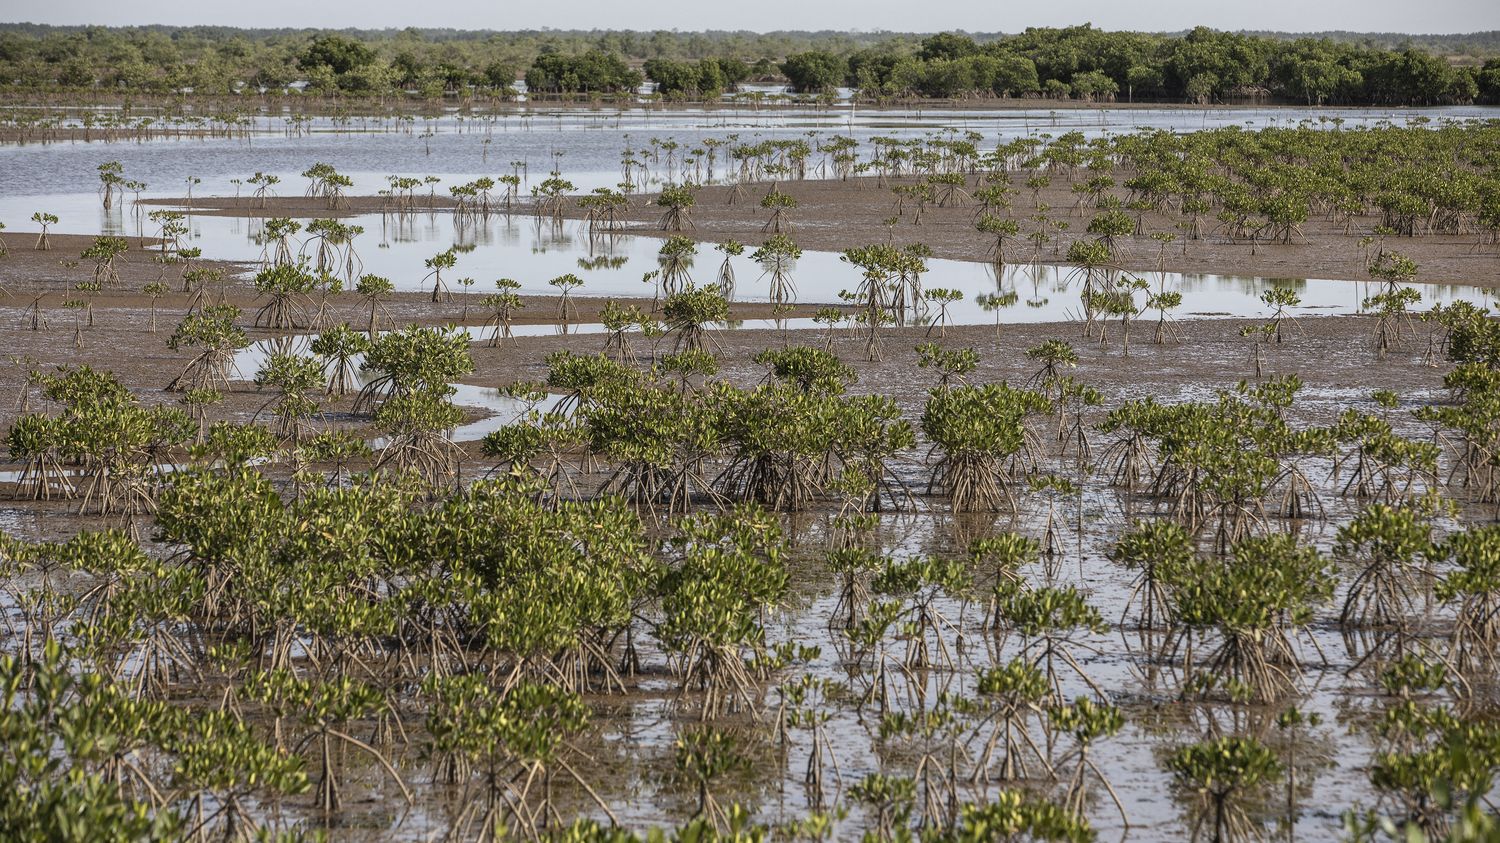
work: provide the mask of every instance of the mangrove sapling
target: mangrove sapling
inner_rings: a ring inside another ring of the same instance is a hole
[[[115,196],[123,193],[124,178],[122,165],[117,161],[110,161],[97,166],[103,208],[107,211],[113,207]]]
[[[1103,405],[1103,394],[1093,386],[1080,382],[1071,375],[1063,375],[1054,383],[1043,383],[1043,393],[1054,395],[1053,405],[1058,417],[1057,440],[1060,444],[1059,456],[1065,455],[1071,444],[1075,452],[1076,465],[1080,475],[1089,468],[1092,461],[1092,445],[1084,419],[1085,412],[1090,408]]]
[[[1173,607],[1169,586],[1178,570],[1191,563],[1194,555],[1191,537],[1180,525],[1165,519],[1146,519],[1135,522],[1130,530],[1119,538],[1109,554],[1110,560],[1129,570],[1137,571],[1125,603],[1124,614],[1139,602],[1137,613],[1137,628],[1154,629],[1173,624]]]
[[[744,254],[745,248],[744,244],[731,239],[716,245],[715,250],[722,252],[724,256],[717,274],[717,283],[724,298],[732,302],[735,296],[735,277],[733,259]]]
[[[1217,543],[1220,550],[1252,529],[1266,527],[1263,500],[1280,470],[1277,459],[1258,436],[1260,429],[1277,421],[1276,414],[1223,393],[1218,402],[1181,404],[1157,408],[1151,436],[1157,439],[1161,463],[1151,486],[1152,495],[1172,500],[1174,516],[1194,534],[1210,517],[1218,515]]]
[[[835,778],[835,793],[842,789],[843,779],[834,747],[825,726],[834,716],[833,705],[847,690],[838,682],[805,673],[777,685],[779,698],[777,723],[784,753],[790,741],[790,733],[796,729],[808,732],[808,756],[803,779],[813,810],[821,810],[825,803],[824,764],[832,764]],[[815,658],[818,654],[818,648],[812,647],[806,655]]]
[[[470,291],[476,282],[472,277],[464,277],[457,279],[457,283],[465,290],[461,295],[462,301],[462,309],[460,318],[460,322],[467,323],[471,296]]]
[[[689,396],[687,382],[695,372],[715,369],[713,358],[702,352],[685,352],[664,358],[660,372],[677,371],[683,382],[675,390],[668,381],[652,382],[631,379],[602,384],[577,414],[588,442],[590,456],[601,455],[619,466],[602,484],[601,493],[618,495],[637,507],[655,511],[657,504],[666,503],[669,515],[688,509],[697,491],[719,502],[701,466],[715,446],[711,422],[695,399]]]
[[[606,334],[603,353],[620,363],[636,363],[638,358],[628,336],[632,329],[637,329],[646,317],[637,305],[622,306],[613,300],[608,300],[601,310],[600,319]]]
[[[950,499],[955,512],[998,511],[1004,503],[1013,512],[1017,504],[1009,488],[1011,477],[1006,464],[1026,446],[1025,421],[1027,416],[1049,408],[1049,402],[1038,393],[1014,389],[1001,383],[933,390],[923,411],[921,428],[933,445],[929,456],[942,452],[934,467],[928,489],[942,488]]]
[[[911,817],[916,799],[916,784],[912,779],[873,772],[851,786],[850,795],[854,800],[866,806],[866,810],[873,815],[871,836],[876,842],[885,843],[898,839],[903,839],[913,831],[910,826]]]
[[[1353,443],[1353,453],[1338,455],[1334,464],[1336,479],[1344,463],[1352,457],[1356,465],[1341,490],[1342,495],[1374,499],[1393,504],[1403,503],[1420,497],[1422,488],[1433,489],[1438,483],[1438,463],[1442,448],[1435,442],[1404,438],[1395,433],[1389,421],[1378,416],[1359,413],[1355,408],[1349,408],[1339,418],[1332,433],[1340,443]],[[1380,391],[1374,396],[1378,403],[1389,403],[1388,410],[1396,404],[1394,393]]]
[[[755,715],[755,682],[749,664],[766,650],[765,630],[758,619],[784,599],[788,580],[782,556],[784,544],[777,521],[754,505],[742,505],[722,515],[695,516],[678,521],[677,535],[668,542],[677,561],[664,572],[659,585],[663,620],[654,632],[682,680],[680,700],[693,690],[701,694],[700,717],[706,720],[741,709]]]
[[[79,466],[81,503],[78,511],[81,515],[92,506],[99,515],[121,515],[133,538],[138,532],[137,518],[153,511],[158,477],[157,464],[166,453],[192,438],[192,421],[178,409],[162,406],[145,408],[111,375],[84,367],[62,371],[43,380],[43,396],[64,405],[62,417],[67,419],[61,454],[67,462]]]
[[[696,200],[696,187],[688,183],[678,185],[669,185],[662,190],[654,203],[664,210],[659,222],[659,228],[664,231],[681,232],[685,226],[692,229],[691,210]]]
[[[891,467],[899,455],[915,445],[915,431],[894,400],[883,395],[866,395],[838,401],[832,405],[832,440],[823,460],[825,476],[838,485],[845,496],[844,511],[884,511],[887,502],[896,510],[915,506],[915,498],[906,483]]]
[[[160,255],[166,255],[170,252],[175,252],[181,250],[181,238],[189,232],[185,213],[161,209],[152,212],[148,215],[149,219],[159,227],[156,239]]]
[[[866,359],[875,362],[881,358],[880,327],[904,318],[907,290],[905,285],[907,277],[917,279],[921,272],[911,265],[921,259],[888,245],[875,245],[845,251],[840,259],[861,269],[861,283],[853,293],[842,291],[839,296],[858,308],[857,320],[866,328]]]
[[[34,245],[34,250],[47,251],[51,249],[51,245],[49,237],[49,227],[58,223],[59,219],[56,215],[39,211],[34,213],[30,219],[39,225],[39,233]]]
[[[434,303],[441,301],[451,301],[451,294],[442,278],[442,271],[454,268],[457,261],[457,251],[452,247],[424,261],[424,265],[430,271],[423,277],[422,282],[432,279],[433,286],[430,300]]]
[[[937,603],[941,597],[963,601],[972,584],[963,560],[919,557],[902,561],[888,559],[873,581],[871,590],[883,599],[894,602],[901,608],[895,619],[907,644],[901,663],[904,672],[909,676],[934,668],[955,670],[955,655],[947,646],[951,632],[962,638],[962,626],[948,617]],[[938,659],[934,660],[931,650],[935,644]],[[922,697],[926,691],[918,687],[917,694]],[[912,683],[921,686],[920,679]]]
[[[696,726],[681,730],[673,746],[674,773],[692,787],[696,800],[696,808],[692,818],[713,830],[707,837],[717,836],[721,829],[727,831],[736,824],[732,815],[738,811],[735,805],[725,811],[712,792],[721,780],[749,769],[751,760],[744,753],[739,736],[734,732],[707,726]]]
[[[969,719],[975,710],[972,701],[941,692],[931,706],[922,706],[913,712],[891,711],[882,714],[877,735],[880,744],[891,749],[899,749],[916,759],[913,774],[920,806],[921,826],[933,829],[950,829],[957,823],[959,768],[966,748],[960,738],[969,729]]]
[[[1020,231],[1019,225],[1014,219],[1007,219],[987,213],[980,216],[975,226],[978,232],[989,235],[995,238],[995,242],[989,253],[992,262],[998,266],[1002,266],[1006,263],[1005,248],[1006,239],[1017,237]]]
[[[927,260],[933,256],[931,248],[921,243],[913,243],[900,250],[894,257],[890,267],[894,270],[894,282],[889,288],[891,309],[898,322],[906,322],[908,307],[912,309],[914,316],[923,316],[926,310],[921,279],[928,268]]]
[[[346,324],[339,324],[319,335],[310,345],[309,350],[322,359],[324,376],[326,380],[325,395],[344,396],[357,382],[358,360],[370,347],[371,342],[365,335],[354,330]]]
[[[1414,508],[1372,504],[1339,530],[1334,550],[1336,558],[1354,570],[1340,615],[1340,624],[1346,627],[1368,627],[1406,629],[1423,615],[1433,577],[1430,562],[1436,552],[1432,538],[1432,524]]]
[[[389,467],[401,472],[411,472],[431,487],[437,488],[458,477],[462,450],[448,438],[448,433],[464,419],[464,412],[450,402],[451,386],[436,390],[424,389],[391,396],[381,403],[374,416],[374,425],[388,440],[374,466],[375,471]]]
[[[325,812],[341,811],[342,796],[335,745],[359,749],[378,762],[388,776],[401,790],[409,805],[413,795],[387,757],[374,747],[348,733],[349,721],[365,719],[390,705],[384,694],[375,688],[347,677],[324,682],[312,679],[299,679],[290,670],[274,670],[251,675],[243,690],[249,698],[265,703],[276,715],[278,720],[294,714],[309,733],[290,749],[293,756],[300,756],[310,745],[317,744],[320,762],[315,804]]]
[[[1125,721],[1123,713],[1115,706],[1085,697],[1077,697],[1072,704],[1053,705],[1047,709],[1047,725],[1050,744],[1052,735],[1061,732],[1072,733],[1074,746],[1053,765],[1054,769],[1061,769],[1072,763],[1073,771],[1068,778],[1062,808],[1078,820],[1085,820],[1089,792],[1088,783],[1090,776],[1106,789],[1119,813],[1123,824],[1128,830],[1130,821],[1122,801],[1103,772],[1094,762],[1090,755],[1093,744],[1101,738],[1113,736],[1123,728]]]
[[[20,415],[13,423],[5,436],[10,460],[22,464],[12,494],[16,499],[51,500],[54,495],[62,499],[70,499],[76,490],[63,465],[62,445],[67,432],[66,419],[51,417],[37,412]]]
[[[901,185],[891,188],[897,197],[895,210],[898,217],[904,217],[907,205],[915,205],[912,221],[912,225],[920,225],[923,214],[927,207],[934,199],[934,191],[932,185],[924,183]]]
[[[208,288],[211,283],[218,282],[219,288],[219,304],[224,304],[226,299],[225,281],[227,277],[222,270],[211,268],[196,268],[183,271],[182,278],[183,283],[181,291],[189,294],[184,313],[189,314],[202,310],[208,298]]]
[[[1382,248],[1370,265],[1369,272],[1372,278],[1385,282],[1382,292],[1365,299],[1362,306],[1365,310],[1374,310],[1378,317],[1376,326],[1375,347],[1382,355],[1388,350],[1401,344],[1403,334],[1411,328],[1410,306],[1420,301],[1422,295],[1414,288],[1402,286],[1416,278],[1419,269],[1412,260],[1399,253]]]
[[[576,355],[565,349],[548,355],[545,359],[548,371],[545,387],[565,394],[557,405],[557,411],[565,414],[573,412],[594,401],[597,392],[617,383],[635,381],[639,374],[628,367],[601,354],[587,355]]]
[[[1122,273],[1117,278],[1113,288],[1105,294],[1098,307],[1104,315],[1118,317],[1121,323],[1122,345],[1122,354],[1129,355],[1130,329],[1132,320],[1144,312],[1144,308],[1138,307],[1134,297],[1136,292],[1149,289],[1149,284],[1143,278],[1127,273]],[[1101,344],[1106,342],[1106,328],[1101,322],[1100,335]]]
[[[321,273],[314,276],[314,288],[317,292],[316,308],[308,321],[307,328],[316,331],[321,331],[331,325],[334,320],[332,313],[331,300],[343,291],[343,285],[341,280],[325,273]]]
[[[1052,339],[1026,350],[1025,355],[1028,359],[1041,364],[1040,368],[1027,379],[1026,386],[1030,388],[1041,388],[1050,399],[1054,396],[1055,388],[1060,384],[1064,369],[1076,368],[1080,359],[1076,351],[1066,340]]]
[[[1174,785],[1181,792],[1192,797],[1193,838],[1197,839],[1205,821],[1212,823],[1212,840],[1216,843],[1261,839],[1262,824],[1251,819],[1245,803],[1269,788],[1281,776],[1282,768],[1274,752],[1252,737],[1228,736],[1182,747],[1169,756],[1165,764],[1173,775]]]
[[[534,837],[544,828],[562,820],[552,803],[553,776],[560,772],[578,785],[613,822],[614,814],[568,760],[570,738],[586,727],[591,713],[579,695],[547,684],[522,683],[503,692],[480,673],[447,677],[431,676],[422,689],[435,700],[426,718],[441,776],[464,785],[463,807],[451,826],[455,835],[488,843],[506,838],[505,818],[512,820],[524,834]],[[483,782],[483,795],[473,793],[472,772],[478,772]]]
[[[203,308],[201,312],[188,315],[177,327],[167,342],[167,347],[174,351],[184,348],[195,348],[199,351],[178,376],[166,386],[169,391],[186,392],[193,389],[210,389],[218,391],[227,391],[236,352],[248,346],[249,340],[244,329],[234,324],[241,312],[236,306],[224,304]]]
[[[769,286],[768,295],[773,304],[782,305],[796,302],[796,288],[790,275],[803,251],[786,235],[774,234],[762,243],[751,255],[751,259],[763,268],[762,278],[769,276]]]
[[[318,411],[318,403],[307,395],[324,383],[323,365],[313,358],[275,350],[267,358],[255,375],[254,382],[258,390],[273,388],[277,391],[257,412],[255,419],[269,407],[277,420],[279,436],[291,438],[294,444],[300,441],[304,425]]]
[[[677,334],[673,348],[674,352],[704,350],[706,338],[716,349],[720,346],[709,331],[711,324],[727,321],[729,314],[728,303],[715,286],[698,288],[689,284],[684,290],[667,296],[663,306],[663,320],[669,331]]]
[[[626,690],[614,665],[635,665],[630,629],[656,571],[639,517],[619,500],[606,498],[585,502],[547,498],[541,480],[535,476],[515,476],[473,483],[445,501],[429,522],[436,539],[445,543],[437,553],[440,562],[477,581],[484,591],[470,599],[489,649],[498,657],[492,675],[502,689],[523,681],[542,681],[575,692]],[[454,667],[468,662],[464,644],[452,640]],[[619,655],[614,647],[623,639],[626,651]]]
[[[304,303],[308,297],[317,287],[318,279],[306,271],[305,266],[288,263],[279,263],[261,270],[255,277],[254,282],[257,293],[267,301],[256,312],[255,325],[276,330],[294,330],[306,327],[308,320],[307,308]]]
[[[1006,532],[975,539],[968,544],[969,563],[978,570],[990,572],[986,582],[990,587],[991,596],[982,625],[987,628],[994,626],[997,588],[1003,585],[1025,585],[1019,569],[1036,562],[1040,558],[1042,549],[1041,544],[1035,540],[1013,532]]]
[[[466,332],[413,326],[384,334],[372,342],[361,365],[361,371],[369,376],[354,407],[358,411],[391,397],[416,392],[448,393],[449,384],[474,370],[474,364],[468,348],[470,337]]]
[[[1244,326],[1240,331],[1240,336],[1250,338],[1253,350],[1251,357],[1255,378],[1260,379],[1264,373],[1264,358],[1263,347],[1270,342],[1275,333],[1275,326],[1269,323],[1258,325]]]
[[[258,241],[262,246],[262,255],[261,260],[263,268],[275,265],[290,264],[294,262],[294,253],[291,247],[291,238],[302,229],[302,224],[289,218],[271,218],[264,223],[258,236]]]
[[[805,508],[822,490],[829,458],[836,443],[833,419],[838,410],[839,400],[828,396],[804,393],[789,385],[775,382],[747,392],[721,387],[710,394],[710,401],[721,419],[719,433],[729,452],[728,462],[713,485],[728,499],[754,501],[782,511],[797,511]]]
[[[1032,777],[1030,758],[1050,777],[1056,774],[1044,750],[1038,746],[1031,733],[1031,718],[1043,714],[1043,705],[1053,691],[1041,669],[1022,659],[1014,659],[1003,665],[981,669],[977,674],[975,705],[981,715],[970,741],[983,739],[982,748],[975,759],[970,781],[988,786],[993,771],[1000,781],[1014,781]]]
[[[576,189],[572,182],[561,177],[560,173],[554,170],[539,184],[532,188],[532,193],[535,212],[538,218],[545,213],[556,223],[561,222],[568,195]]]
[[[1380,693],[1378,700],[1384,710],[1376,724],[1376,731],[1384,747],[1396,751],[1409,752],[1419,747],[1425,738],[1430,737],[1434,726],[1440,728],[1452,715],[1441,703],[1440,697],[1450,691],[1462,695],[1465,691],[1461,677],[1450,674],[1449,666],[1439,658],[1431,661],[1418,652],[1407,653],[1375,664],[1374,683]]]
[[[926,289],[923,297],[925,301],[937,304],[939,311],[936,319],[928,327],[925,336],[930,336],[933,328],[937,328],[940,338],[944,337],[947,321],[947,312],[950,305],[964,298],[964,294],[958,290],[939,288]]]
[[[664,242],[657,255],[662,294],[670,296],[687,288],[693,284],[690,273],[697,250],[697,244],[689,238],[674,234]]]
[[[973,348],[955,349],[945,349],[934,343],[925,343],[916,347],[919,368],[932,368],[937,370],[939,380],[937,389],[947,389],[952,382],[958,385],[967,385],[967,376],[977,368],[979,356]]]
[[[73,345],[75,349],[83,349],[82,326],[83,312],[87,303],[84,299],[66,299],[61,306],[66,310],[71,310],[74,314],[74,320]]]
[[[761,229],[762,232],[782,233],[783,226],[791,232],[791,211],[797,207],[797,200],[773,186],[771,190],[760,202],[760,207],[768,210],[772,213]]]
[[[364,274],[357,281],[354,288],[357,295],[363,299],[368,310],[368,324],[367,333],[370,340],[374,341],[378,336],[381,316],[389,321],[390,315],[385,302],[394,291],[394,285],[389,279],[371,274]]]
[[[1169,312],[1180,306],[1182,302],[1182,294],[1177,291],[1159,291],[1148,296],[1145,306],[1146,310],[1156,310],[1158,314],[1153,339],[1156,344],[1165,344],[1168,340],[1181,343],[1182,337],[1176,326],[1175,321],[1170,318]]]
[[[1278,714],[1275,723],[1279,740],[1273,744],[1273,750],[1284,760],[1285,780],[1285,810],[1283,822],[1293,826],[1302,814],[1298,801],[1319,768],[1329,765],[1331,757],[1321,736],[1313,732],[1324,720],[1317,712],[1308,712],[1296,707],[1289,707]],[[1301,778],[1304,773],[1307,781]]]
[[[1108,474],[1112,486],[1122,486],[1132,495],[1139,484],[1157,473],[1156,461],[1151,439],[1164,415],[1152,396],[1142,399],[1127,401],[1108,413],[1097,429],[1106,434],[1121,434],[1102,451],[1099,463]]]
[[[341,223],[335,220],[317,219],[308,224],[307,231],[311,236],[302,246],[300,256],[306,257],[308,250],[316,244],[312,264],[316,274],[341,276],[344,281],[352,284],[364,266],[354,249],[353,240],[365,230],[361,226]]]
[[[1058,528],[1058,506],[1060,499],[1080,496],[1081,486],[1063,477],[1053,474],[1038,474],[1027,477],[1026,490],[1032,494],[1043,496],[1047,502],[1041,548],[1047,563],[1047,576],[1050,578],[1056,575],[1056,564],[1063,551]],[[1080,521],[1079,530],[1081,535],[1082,525]],[[1079,509],[1081,518],[1081,500]]]
[[[149,313],[148,332],[157,333],[157,300],[168,292],[167,286],[159,281],[147,283],[141,291],[149,298]]]
[[[838,547],[828,551],[826,559],[829,570],[837,580],[838,600],[829,616],[828,625],[830,629],[851,630],[858,623],[865,608],[871,601],[871,577],[885,566],[886,560],[867,548],[851,543],[849,547]],[[873,519],[867,523],[875,523],[874,516],[860,515],[854,519]]]
[[[300,793],[308,788],[300,760],[281,756],[256,738],[249,727],[229,712],[213,712],[133,699],[104,673],[73,668],[91,662],[96,654],[81,647],[74,651],[50,641],[35,658],[0,657],[0,683],[10,704],[0,725],[9,739],[7,788],[19,793],[43,793],[60,816],[31,811],[10,823],[24,837],[63,839],[83,824],[90,836],[120,839],[177,839],[197,835],[223,816],[223,828],[213,828],[218,836],[230,836],[255,826],[240,802],[258,791],[268,799]],[[183,805],[161,803],[160,774],[135,762],[143,758],[159,758],[173,766],[172,786]],[[60,736],[47,746],[21,739],[27,734]],[[206,819],[202,813],[204,799],[220,806]]]
[[[482,301],[484,307],[490,314],[484,325],[492,329],[488,343],[489,347],[499,347],[502,338],[509,339],[512,334],[512,323],[515,311],[524,308],[524,303],[516,292],[521,286],[519,282],[508,278],[496,279],[497,293],[485,296]]]
[[[573,273],[568,273],[549,280],[548,284],[559,290],[558,315],[565,331],[571,317],[577,318],[577,309],[571,298],[572,291],[582,286],[584,281]]]
[[[1402,287],[1395,290],[1378,294],[1365,299],[1362,306],[1368,310],[1375,310],[1377,317],[1375,347],[1382,355],[1389,350],[1400,346],[1402,342],[1403,327],[1410,327],[1409,307],[1421,301],[1421,294],[1415,288]]]
[[[1331,600],[1337,580],[1327,560],[1315,548],[1301,547],[1290,533],[1243,539],[1232,546],[1229,560],[1199,559],[1166,572],[1174,608],[1174,621],[1186,630],[1217,630],[1221,641],[1203,665],[1203,673],[1197,673],[1190,645],[1183,665],[1191,687],[1204,694],[1222,690],[1233,700],[1271,701],[1294,689],[1297,660],[1291,638],[1312,620],[1315,609]]]
[[[101,288],[117,285],[120,280],[116,260],[124,260],[120,256],[129,249],[125,238],[102,236],[94,239],[93,243],[81,252],[81,259],[94,261],[93,282]]]
[[[1062,675],[1058,668],[1059,663],[1067,667],[1097,694],[1103,693],[1077,661],[1071,651],[1076,647],[1092,648],[1073,640],[1081,632],[1099,634],[1107,629],[1104,618],[1073,585],[1028,587],[1021,583],[1004,580],[993,589],[995,607],[990,627],[1001,640],[1012,631],[1021,636],[1022,644],[1018,657],[1041,669],[1051,690],[1053,702],[1062,700]]]
[[[1436,548],[1435,558],[1451,558],[1455,568],[1446,573],[1435,589],[1437,599],[1448,604],[1456,604],[1457,609],[1452,636],[1453,649],[1460,667],[1488,663],[1500,642],[1500,526],[1475,526],[1451,536]]]
[[[1319,427],[1296,430],[1286,427],[1273,431],[1274,441],[1267,447],[1274,448],[1277,460],[1282,466],[1280,474],[1273,480],[1273,487],[1282,489],[1279,511],[1285,518],[1298,519],[1310,516],[1322,519],[1327,514],[1316,487],[1303,469],[1302,460],[1309,458],[1319,458],[1333,455],[1336,450],[1336,439],[1331,429]]]
[[[255,188],[252,195],[258,202],[260,208],[265,208],[268,196],[274,195],[274,186],[280,182],[279,176],[263,173],[258,171],[250,177],[244,180],[246,184],[250,184]]]
[[[927,176],[926,183],[932,186],[935,201],[940,208],[961,206],[965,202],[971,200],[973,196],[967,189],[967,176],[962,173],[940,173]]]
[[[1000,790],[992,799],[986,792],[981,803],[965,803],[960,808],[958,825],[950,831],[958,840],[986,839],[998,833],[1012,839],[1074,841],[1092,839],[1095,834],[1087,819],[1073,815],[1063,807],[1023,789]]]
[[[840,323],[845,321],[845,314],[836,307],[824,307],[817,309],[812,318],[813,322],[824,326],[824,351],[831,352],[835,329]]]
[[[578,205],[586,211],[585,219],[590,238],[596,236],[596,229],[602,225],[603,231],[614,232],[619,228],[619,212],[628,206],[628,198],[623,192],[601,187],[595,189],[590,195],[582,197],[578,200]]]
[[[1396,711],[1396,719],[1409,722],[1410,728],[1429,736],[1427,741],[1408,751],[1390,751],[1378,753],[1370,773],[1371,784],[1383,794],[1393,797],[1400,812],[1397,820],[1386,820],[1385,827],[1403,829],[1410,839],[1451,839],[1464,837],[1463,828],[1454,828],[1451,818],[1457,803],[1465,806],[1458,814],[1467,827],[1483,834],[1481,829],[1493,828],[1485,796],[1493,787],[1494,768],[1500,756],[1500,732],[1490,723],[1456,717],[1443,708],[1431,711],[1413,707]],[[1345,821],[1358,822],[1351,815]]]
[[[1076,266],[1068,275],[1069,282],[1081,278],[1080,300],[1083,305],[1085,318],[1084,337],[1092,336],[1097,323],[1096,294],[1107,289],[1111,276],[1117,270],[1115,254],[1106,242],[1079,239],[1070,245],[1066,258],[1067,262]]]
[[[984,312],[991,312],[995,314],[995,333],[997,340],[1001,334],[1001,321],[1002,311],[1015,306],[1020,300],[1020,296],[1017,291],[1013,290],[1004,293],[982,294],[976,295],[975,302]]]
[[[1301,302],[1300,294],[1288,287],[1271,287],[1261,293],[1260,301],[1272,310],[1268,330],[1277,345],[1282,343],[1287,326],[1295,327],[1301,334],[1302,330],[1295,317],[1290,314],[1289,309],[1299,306]]]

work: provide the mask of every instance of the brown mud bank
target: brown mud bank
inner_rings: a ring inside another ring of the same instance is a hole
[[[797,201],[788,233],[802,248],[837,252],[871,243],[925,244],[937,258],[973,261],[992,261],[995,239],[975,230],[977,203],[945,207],[929,205],[919,215],[910,203],[898,213],[893,189],[912,180],[865,177],[842,180],[801,180],[701,188],[691,211],[691,226],[679,233],[701,241],[737,240],[751,245],[763,242],[770,213],[758,204],[773,187]],[[1311,217],[1291,244],[1232,241],[1214,231],[1211,220],[1198,240],[1181,237],[1175,227],[1178,217],[1149,212],[1141,219],[1141,234],[1115,240],[1120,267],[1137,272],[1155,271],[1300,279],[1370,280],[1367,261],[1376,246],[1361,243],[1380,222],[1377,216],[1362,217],[1349,231],[1323,217]],[[1412,258],[1420,267],[1420,282],[1500,286],[1500,246],[1479,243],[1478,234],[1383,238],[1383,244]],[[1080,210],[1070,184],[1058,177],[1035,200],[1053,219],[1068,226],[1038,251],[1025,238],[1036,209],[1022,173],[1010,175],[1012,189],[1020,189],[1007,216],[1020,224],[1020,236],[1007,239],[1005,256],[1008,263],[1064,263],[1069,243],[1085,236],[1092,209]],[[633,198],[623,232],[662,235],[654,194]],[[1149,236],[1155,232],[1171,233],[1177,238],[1164,246]],[[581,217],[583,213],[570,206],[568,216]],[[1116,171],[1121,182],[1130,174]]]

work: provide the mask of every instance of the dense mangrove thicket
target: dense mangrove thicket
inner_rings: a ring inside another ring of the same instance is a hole
[[[312,95],[446,97],[509,95],[514,82],[523,77],[533,94],[631,95],[645,79],[655,82],[660,95],[676,98],[714,98],[748,80],[789,83],[795,92],[818,94],[848,85],[866,99],[1006,97],[1161,102],[1282,101],[1302,104],[1399,105],[1500,102],[1500,64],[1494,39],[1486,35],[1394,39],[1240,34],[1199,27],[1183,34],[1108,32],[1086,25],[1064,28],[1031,28],[1018,35],[781,33],[475,32],[412,29],[380,32],[147,27],[125,29],[0,25],[0,89],[33,96],[43,91],[128,95],[183,93],[212,97],[281,92],[297,81]]]

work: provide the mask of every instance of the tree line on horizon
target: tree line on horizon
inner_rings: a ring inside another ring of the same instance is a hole
[[[1310,105],[1428,105],[1500,102],[1500,33],[1442,36],[1325,34],[1319,37],[1226,32],[1200,27],[1179,35],[1100,30],[1088,24],[1063,28],[1030,28],[1017,35],[946,33],[925,36],[901,33],[533,31],[503,33],[450,30],[245,30],[222,27],[60,27],[0,24],[0,91],[20,93],[225,95],[284,91],[295,82],[311,95],[443,97],[508,96],[520,78],[532,93],[596,96],[628,95],[650,80],[664,99],[713,99],[747,81],[783,82],[800,94],[825,94],[847,86],[866,99],[1038,97],[1106,102],[1286,102]]]

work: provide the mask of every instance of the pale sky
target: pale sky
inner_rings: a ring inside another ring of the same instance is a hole
[[[613,29],[880,30],[929,32],[954,29],[1017,32],[1028,26],[1063,26],[1089,21],[1104,29],[1175,31],[1202,24],[1221,29],[1442,33],[1500,30],[1500,3],[1495,0],[1244,0],[1206,0],[1072,0],[1068,3],[1004,0],[641,0],[559,0],[538,3],[513,0],[285,0],[200,0],[191,3],[178,0],[0,0],[0,21],[63,24],[210,24],[236,26],[329,28],[448,27],[463,29]]]

